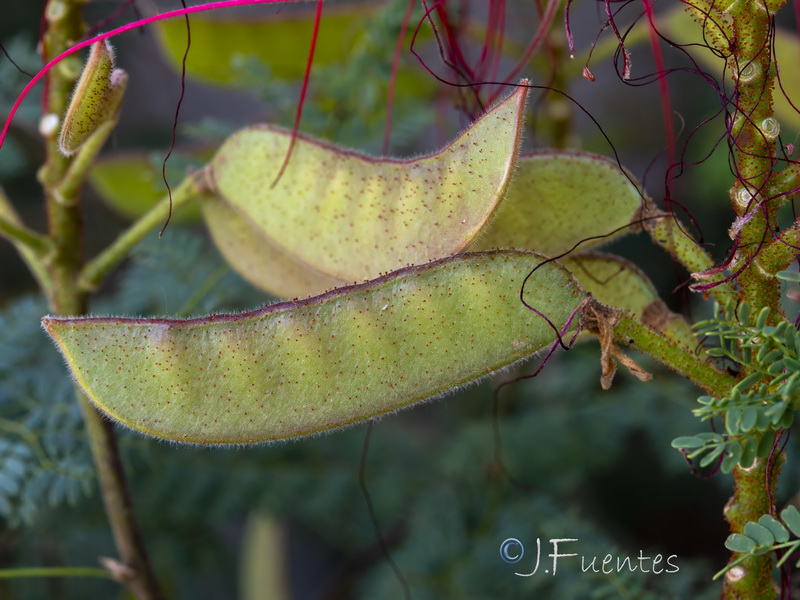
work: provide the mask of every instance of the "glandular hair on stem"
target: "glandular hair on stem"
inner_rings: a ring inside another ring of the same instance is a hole
[[[737,189],[734,199],[736,203],[740,208],[745,209],[749,207],[754,200],[754,196],[752,192],[747,189],[746,187],[742,186]]]
[[[746,83],[751,81],[759,74],[760,70],[760,65],[755,62],[749,62],[739,73],[739,83]]]
[[[760,125],[760,129],[764,136],[770,140],[776,139],[780,133],[780,124],[778,120],[773,117],[767,117],[762,121]]]
[[[740,565],[736,565],[729,570],[725,575],[726,580],[731,583],[737,582],[744,578],[747,573],[746,569]]]

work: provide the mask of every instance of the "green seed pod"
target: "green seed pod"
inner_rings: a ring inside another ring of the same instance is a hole
[[[552,328],[538,315],[520,304],[520,284],[531,268],[545,260],[537,254],[511,251],[459,255],[424,265],[406,268],[364,284],[342,288],[303,301],[287,302],[239,315],[215,315],[190,320],[44,317],[43,324],[61,350],[76,380],[89,399],[113,419],[147,434],[179,441],[209,443],[248,443],[304,436],[365,420],[449,391],[533,354],[556,339]],[[538,270],[525,289],[525,301],[544,313],[560,329],[585,298],[585,293],[565,268],[550,262]]]
[[[245,218],[240,217],[229,204],[207,193],[203,198],[202,203],[203,215],[214,242],[230,266],[255,286],[278,297],[291,298],[303,298],[349,283],[334,278],[318,271],[282,250],[267,238]]]
[[[509,184],[518,154],[527,88],[521,85],[439,153],[412,160],[376,159],[301,136],[297,138],[289,163],[278,178],[292,138],[291,132],[268,126],[252,126],[234,134],[224,143],[207,168],[213,193],[233,209],[230,214],[247,220],[252,230],[298,262],[340,281],[362,281],[396,269],[452,255],[464,249],[492,217]]]
[[[514,179],[494,219],[470,246],[473,251],[498,248],[517,248],[533,250],[549,256],[558,256],[570,250],[579,242],[583,242],[577,250],[584,251],[636,230],[627,226],[637,219],[642,202],[642,195],[634,179],[607,157],[574,151],[559,151],[545,150],[519,158]]]
[[[74,89],[72,98],[65,116],[59,139],[59,150],[68,157],[73,154],[105,123],[115,119],[120,108],[128,77],[124,71],[114,68],[114,52],[108,40],[93,44],[83,71]]]

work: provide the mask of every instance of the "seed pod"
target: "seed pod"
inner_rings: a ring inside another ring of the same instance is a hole
[[[452,255],[465,248],[490,219],[507,188],[517,159],[527,88],[522,86],[482,117],[452,143],[436,154],[408,161],[378,159],[348,151],[300,135],[283,175],[277,178],[291,141],[291,132],[268,126],[249,127],[233,135],[225,142],[207,168],[215,194],[234,210],[231,214],[247,220],[252,230],[299,262],[333,278],[347,282],[362,281],[399,268]]]
[[[514,179],[494,219],[480,236],[470,245],[470,249],[516,248],[533,250],[549,256],[558,256],[570,250],[579,242],[583,242],[577,249],[582,252],[635,230],[627,226],[637,219],[643,197],[633,180],[616,163],[603,156],[583,152],[546,150],[520,157]]]
[[[365,284],[342,288],[303,301],[287,302],[239,315],[215,315],[191,320],[45,317],[42,323],[58,345],[83,391],[104,413],[130,427],[152,435],[180,441],[211,443],[247,443],[303,436],[365,420],[448,391],[529,356],[556,339],[552,328],[538,315],[519,302],[520,283],[531,268],[545,259],[538,255],[522,252],[496,252],[459,255],[424,265],[403,269]],[[586,295],[565,268],[551,262],[537,271],[525,289],[526,301],[544,313],[560,329]]]
[[[257,287],[278,297],[291,298],[304,298],[351,282],[344,282],[316,270],[285,252],[265,237],[245,218],[241,217],[225,202],[207,193],[202,200],[203,215],[216,246],[229,264],[241,275]]]
[[[91,50],[83,71],[76,85],[64,120],[59,139],[59,148],[62,153],[69,156],[75,153],[104,123],[116,119],[127,83],[128,76],[123,70],[114,68],[114,54],[110,43],[106,40],[92,44]]]

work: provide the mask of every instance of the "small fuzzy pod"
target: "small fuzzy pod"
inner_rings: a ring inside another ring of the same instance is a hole
[[[190,320],[44,317],[43,325],[59,347],[83,392],[100,410],[121,423],[149,435],[184,442],[219,444],[255,443],[311,435],[373,418],[445,393],[535,354],[557,338],[553,328],[539,315],[522,305],[519,296],[522,279],[545,258],[522,250],[462,254],[423,265],[405,268],[366,283],[340,288],[306,300],[281,303],[248,313],[210,316]],[[586,298],[584,290],[564,267],[552,262],[540,267],[527,283],[524,299],[560,329]]]
[[[105,123],[115,119],[121,105],[128,78],[127,74],[123,70],[114,68],[114,52],[109,42],[105,40],[93,44],[81,75],[76,85],[65,116],[59,139],[59,149],[65,156],[71,156]]]

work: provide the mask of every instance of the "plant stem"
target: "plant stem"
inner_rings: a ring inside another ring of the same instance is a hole
[[[47,254],[51,248],[48,238],[33,231],[22,225],[17,221],[6,218],[0,213],[0,234],[16,245],[21,245],[28,248],[41,257]]]
[[[53,247],[49,238],[26,228],[17,214],[2,188],[0,188],[0,234],[7,238],[13,244],[48,299],[52,299],[52,284],[49,273],[45,265],[46,258],[53,252]]]
[[[81,290],[88,291],[95,289],[110,270],[129,255],[130,250],[134,247],[148,234],[158,226],[164,224],[169,214],[170,206],[169,197],[165,197],[134,223],[125,231],[108,247],[84,267],[80,274],[78,285]],[[172,210],[175,211],[203,193],[198,174],[187,177],[172,193]]]
[[[61,198],[76,198],[96,157],[117,125],[117,119],[103,122],[94,133],[89,137],[73,159],[64,177],[60,183],[57,191]]]
[[[640,322],[634,317],[623,312],[614,329],[614,337],[619,343],[632,346],[671,368],[715,396],[722,397],[737,383],[737,379],[719,371],[682,344],[668,339],[648,326]]]
[[[770,505],[769,498],[774,498],[776,482],[783,462],[781,458],[785,455],[781,454],[771,473],[767,473],[768,462],[764,460],[758,460],[748,470],[737,466],[733,471],[736,486],[735,493],[726,506],[724,513],[732,531],[741,533],[748,522],[756,522],[762,515],[774,513],[774,506]],[[725,575],[723,587],[723,596],[726,600],[739,599],[766,599],[778,597],[772,576],[774,561],[771,554],[749,557],[728,571]],[[730,563],[740,557],[735,553],[731,556]],[[769,482],[769,494],[765,493],[765,482]]]
[[[56,577],[84,577],[113,578],[113,575],[105,569],[93,567],[43,567],[41,568],[26,568],[0,569],[0,579],[17,578]]]
[[[642,225],[656,244],[660,245],[666,251],[692,274],[702,273],[711,270],[714,266],[714,262],[710,255],[693,239],[674,215],[650,209],[645,205],[642,211]],[[737,301],[738,295],[733,284],[729,282],[724,282],[708,290],[722,306],[729,300]],[[699,281],[704,282],[721,282],[728,276],[724,273],[719,273]]]
[[[60,154],[57,143],[57,126],[45,134],[46,160],[38,175],[44,190],[53,254],[48,266],[52,283],[51,310],[60,315],[74,315],[86,313],[86,294],[78,285],[78,276],[83,266],[83,224],[78,195],[81,183],[73,179],[66,187],[62,187],[74,161]],[[159,600],[163,595],[150,565],[136,524],[112,425],[101,416],[81,393],[75,390],[84,418],[106,511],[120,558],[133,574],[125,581],[139,600]],[[84,31],[82,19],[83,0],[49,0],[45,8],[47,28],[41,44],[46,61],[60,53],[82,37]],[[60,117],[65,113],[71,92],[80,70],[75,56],[69,58],[47,74],[46,113]],[[80,168],[83,175],[87,169]]]
[[[784,0],[736,0],[726,9],[732,19],[733,36],[732,55],[727,60],[736,86],[736,109],[730,134],[737,179],[730,191],[733,207],[738,216],[731,231],[736,235],[739,251],[731,266],[734,271],[751,261],[737,278],[742,290],[741,299],[754,308],[771,307],[770,320],[775,323],[784,316],[780,303],[780,286],[774,272],[764,269],[759,262],[763,244],[771,241],[773,230],[777,230],[776,212],[780,202],[766,201],[769,191],[782,177],[775,169],[778,161],[775,141],[779,127],[772,110],[772,99],[776,70],[772,54],[773,16]],[[742,533],[745,524],[773,511],[774,487],[778,469],[768,474],[763,460],[748,469],[736,467],[734,471],[735,491],[724,512],[732,533]],[[749,558],[730,570],[724,580],[722,596],[725,600],[767,600],[778,596],[773,578],[774,558],[771,553]],[[793,179],[794,173],[789,171],[788,178]]]

